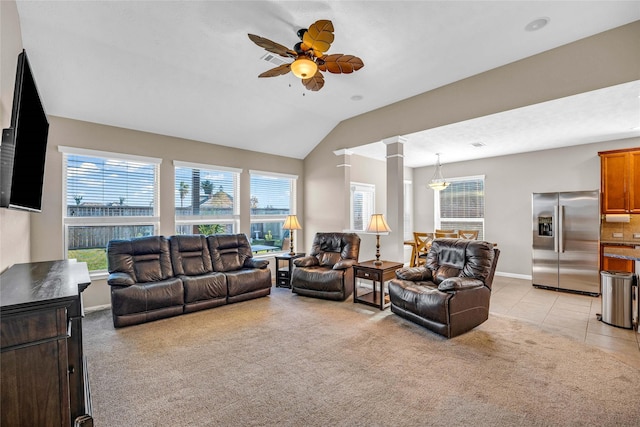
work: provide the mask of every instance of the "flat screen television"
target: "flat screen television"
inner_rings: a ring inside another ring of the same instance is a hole
[[[16,77],[10,127],[2,130],[2,144],[0,148],[0,207],[19,209],[38,212],[42,211],[42,196],[49,125],[48,119],[40,98],[32,71],[24,49],[18,56]]]

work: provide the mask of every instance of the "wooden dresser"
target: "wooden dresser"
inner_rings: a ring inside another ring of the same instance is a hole
[[[91,283],[86,264],[67,260],[16,264],[0,275],[1,406],[0,426],[76,426],[89,427],[93,426],[90,392],[85,358],[83,354],[82,329],[83,312],[81,294]]]

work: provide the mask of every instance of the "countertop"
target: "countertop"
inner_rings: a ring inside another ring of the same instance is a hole
[[[626,259],[640,261],[640,248],[631,249],[631,248],[608,247],[604,249],[603,255],[606,257]]]
[[[623,240],[605,240],[601,239],[599,244],[608,245],[619,245],[636,246],[640,246],[640,240],[636,239],[627,241]]]

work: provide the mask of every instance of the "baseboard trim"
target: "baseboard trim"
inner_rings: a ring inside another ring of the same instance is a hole
[[[89,307],[85,307],[84,310],[85,313],[89,313],[103,310],[112,308],[110,304],[103,304],[105,305],[101,305]]]
[[[532,276],[530,275],[519,274],[503,272],[496,271],[495,275],[497,276],[513,278],[521,279],[526,280],[532,280]]]

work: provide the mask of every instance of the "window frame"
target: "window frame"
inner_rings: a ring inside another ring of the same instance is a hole
[[[253,208],[249,204],[249,241],[253,243],[254,238],[251,234],[252,225],[258,223],[279,223],[283,225],[288,215],[297,215],[297,193],[298,177],[297,175],[257,170],[249,170],[249,199],[253,196],[253,191],[251,183],[252,178],[256,176],[284,179],[290,180],[289,213],[269,215],[255,215],[251,212]],[[284,253],[283,249],[278,251],[270,252],[268,253],[271,254]],[[282,242],[284,241],[287,230],[282,232]]]
[[[125,226],[152,226],[154,235],[158,234],[160,223],[159,209],[160,205],[160,165],[163,159],[151,157],[95,150],[64,146],[58,146],[58,151],[62,153],[62,217],[63,239],[62,239],[64,259],[68,259],[69,247],[69,230],[73,227],[102,227]],[[154,181],[153,198],[153,214],[146,216],[85,216],[79,217],[69,216],[67,203],[68,189],[68,156],[85,156],[105,160],[128,161],[143,163],[153,166]],[[90,278],[103,278],[107,276],[107,269],[102,270],[90,270]]]
[[[349,226],[351,231],[358,232],[362,232],[366,231],[371,215],[376,211],[375,207],[376,197],[376,186],[373,184],[351,181],[350,184],[350,194],[349,203],[350,221]],[[363,210],[362,229],[355,228],[355,209],[354,196],[356,192],[361,192],[371,194],[370,207],[371,211],[367,217],[366,213]]]
[[[174,214],[175,228],[174,232],[178,234],[178,226],[209,225],[219,224],[224,225],[231,225],[232,233],[237,233],[240,228],[240,180],[243,169],[223,166],[197,163],[174,160],[173,165],[174,172],[173,187],[175,192],[177,176],[176,173],[176,168],[187,168],[203,170],[214,172],[229,172],[235,175],[233,184],[234,190],[233,214],[229,215],[222,215],[218,216],[206,215],[178,216],[174,196]]]
[[[485,211],[486,207],[484,203],[486,200],[486,195],[484,192],[486,182],[485,175],[472,175],[474,176],[455,177],[445,179],[450,183],[467,181],[482,180],[483,184],[483,214],[482,218],[445,218],[446,221],[467,223],[481,223],[481,230],[480,234],[484,239],[485,233]],[[446,190],[440,191],[433,191],[434,195],[434,229],[441,229],[442,220],[441,215],[441,192]]]

